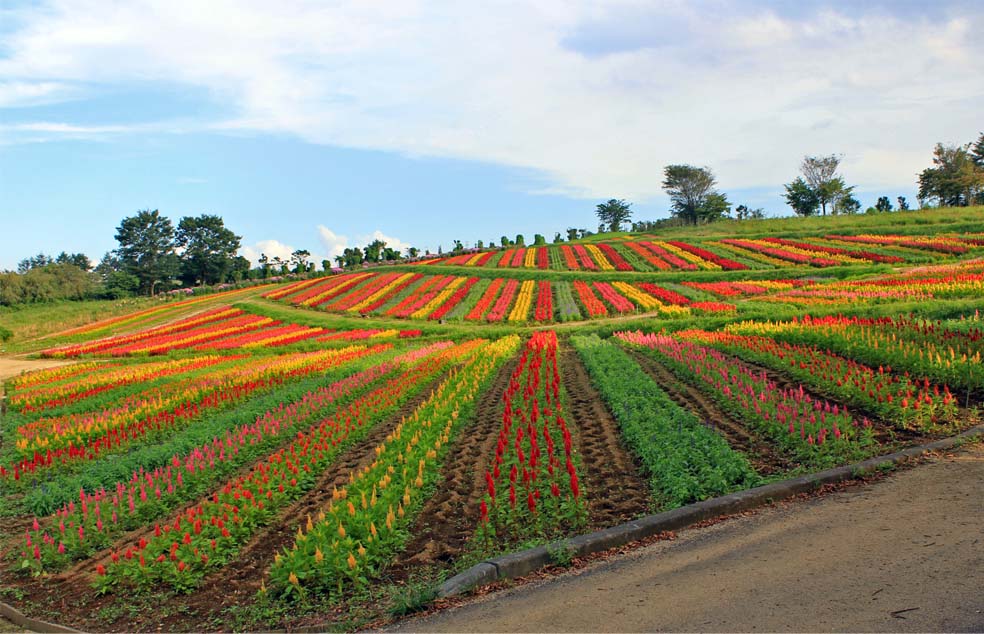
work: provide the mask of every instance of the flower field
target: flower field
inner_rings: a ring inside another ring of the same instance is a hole
[[[0,453],[0,564],[11,594],[69,624],[92,630],[203,629],[287,629],[317,623],[343,630],[353,614],[401,613],[419,588],[491,556],[614,525],[638,517],[944,437],[972,426],[984,398],[984,264],[981,234],[848,231],[841,228],[810,233],[638,234],[552,245],[465,252],[167,303],[39,340],[30,351],[61,365],[8,378],[4,383]]]

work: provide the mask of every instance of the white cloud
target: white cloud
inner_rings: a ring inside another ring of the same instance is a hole
[[[344,249],[350,245],[346,236],[339,235],[323,225],[318,225],[318,231],[319,239],[331,259],[343,253]]]
[[[284,262],[289,262],[291,254],[298,248],[273,239],[259,241],[251,245],[245,246],[240,249],[240,255],[248,259],[252,264],[258,265],[260,256],[264,254],[271,260],[275,257],[280,257]],[[314,262],[316,266],[320,269],[322,260],[326,257],[312,252],[308,260],[310,262]]]
[[[0,104],[57,96],[61,86],[99,87],[122,82],[166,82],[202,87],[237,113],[230,121],[206,124],[216,129],[289,133],[314,143],[400,152],[408,155],[464,158],[536,170],[544,176],[544,190],[578,196],[647,198],[659,194],[662,165],[686,161],[714,167],[724,188],[774,186],[792,177],[803,154],[845,153],[844,172],[849,182],[912,185],[913,156],[927,164],[935,141],[966,142],[980,131],[980,104],[984,98],[984,43],[975,35],[984,31],[984,8],[972,3],[955,6],[952,15],[892,15],[892,7],[816,10],[800,6],[795,17],[740,3],[450,3],[444,4],[340,2],[328,6],[303,2],[161,1],[94,3],[83,0],[53,0],[48,8],[22,13],[18,29],[5,35],[7,55],[0,64]],[[77,130],[70,126],[49,134],[114,133],[110,130]],[[872,159],[902,155],[894,169]]]
[[[331,259],[343,253],[345,248],[354,247],[362,247],[376,240],[382,240],[387,246],[403,253],[412,245],[397,238],[389,236],[377,229],[370,234],[357,235],[352,241],[348,236],[338,234],[323,225],[318,225],[319,240]]]

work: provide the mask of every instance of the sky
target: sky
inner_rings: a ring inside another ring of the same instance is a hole
[[[731,202],[786,216],[782,184],[793,180],[804,155],[842,154],[841,173],[866,208],[880,196],[915,198],[917,173],[931,164],[933,145],[974,141],[984,130],[984,2],[976,0],[839,2],[649,1],[438,2],[161,0],[25,2],[0,0],[0,270],[36,253],[83,252],[95,260],[117,246],[113,235],[121,219],[143,209],[158,209],[170,219],[216,213],[242,238],[243,254],[252,259],[308,249],[316,262],[378,237],[395,247],[427,248],[540,233],[548,238],[570,227],[597,228],[594,206],[610,197],[627,199],[639,220],[667,217],[670,203],[660,187],[664,165],[682,163],[710,167]]]

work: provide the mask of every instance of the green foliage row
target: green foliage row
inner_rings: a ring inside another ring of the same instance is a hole
[[[678,405],[619,347],[596,336],[573,336],[571,341],[583,360],[594,384],[613,413],[629,446],[641,459],[650,476],[651,486],[661,504],[673,507],[758,485],[761,481],[744,455],[732,450],[723,438],[703,425],[695,416]]]

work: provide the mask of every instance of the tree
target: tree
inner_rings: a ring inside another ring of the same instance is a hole
[[[250,277],[251,264],[249,260],[243,256],[235,256],[230,260],[229,269],[226,275],[226,280],[229,281],[239,282]]]
[[[556,244],[562,243],[564,240],[560,232],[555,232],[555,235],[553,239],[553,243]]]
[[[919,200],[925,201],[936,198],[939,206],[965,206],[984,201],[984,169],[979,166],[969,151],[970,145],[962,146],[946,146],[938,143],[934,150],[933,167],[924,169],[919,178]]]
[[[890,200],[887,196],[880,196],[875,205],[875,209],[880,212],[889,212],[893,210],[892,204]]]
[[[741,221],[751,219],[761,219],[765,217],[765,211],[761,208],[752,209],[743,204],[735,208],[735,215],[737,220]]]
[[[578,239],[578,229],[573,227],[568,227],[566,231],[567,231],[567,241],[574,241]]]
[[[546,244],[546,238],[542,235],[538,233],[534,235],[534,241],[533,246],[542,246]]]
[[[785,196],[787,203],[797,215],[804,216],[810,216],[816,214],[820,204],[819,199],[814,191],[806,182],[802,177],[797,177],[794,181],[784,186],[786,190]]]
[[[408,247],[407,250],[408,257],[412,259],[417,258],[419,254],[419,249],[415,247]]]
[[[501,236],[500,242],[502,247],[507,247],[510,245],[510,241],[507,236],[503,235],[504,236]]]
[[[204,214],[198,217],[183,217],[179,222],[175,236],[175,245],[181,250],[180,257],[183,269],[182,279],[186,284],[193,285],[196,281],[201,285],[213,284],[223,281],[233,265],[233,261],[240,247],[241,237],[225,227],[223,219],[216,215]]]
[[[516,246],[525,246],[525,239],[523,235],[521,234],[517,234],[515,241],[513,244]]]
[[[75,266],[84,271],[90,271],[93,267],[91,260],[85,255],[81,253],[68,254],[63,250],[54,260],[55,263],[60,264],[67,264]]]
[[[174,251],[174,229],[170,220],[160,214],[158,210],[141,210],[134,216],[124,218],[117,229],[115,237],[120,246],[116,251],[124,271],[139,279],[139,290],[153,296],[158,284],[170,279],[177,273],[179,263]]]
[[[380,239],[376,239],[364,248],[364,256],[366,261],[371,262],[379,262],[382,258],[382,254],[383,250],[386,246],[386,242]]]
[[[611,199],[606,202],[596,205],[596,214],[601,222],[608,227],[609,231],[616,232],[621,230],[621,224],[630,220],[632,214],[631,207],[631,203],[627,203],[622,199]]]
[[[801,171],[806,182],[816,195],[823,215],[826,215],[827,205],[835,202],[844,194],[845,186],[843,180],[836,175],[841,159],[838,155],[831,155],[824,157],[804,157],[801,166]]]
[[[970,155],[973,161],[979,168],[984,169],[984,133],[981,134],[977,141],[972,146]]]
[[[310,256],[310,251],[303,249],[297,249],[291,253],[290,262],[293,266],[295,273],[299,274],[305,272],[307,269],[307,261]]]
[[[856,214],[860,211],[861,203],[851,193],[854,187],[846,188],[844,193],[835,200],[833,210],[833,214],[852,215]]]
[[[910,209],[909,204],[908,204],[905,196],[898,196],[897,201],[898,207],[900,211],[905,211]]]
[[[702,222],[708,222],[720,218],[730,207],[726,197],[715,190],[716,179],[708,167],[696,167],[689,165],[669,165],[664,170],[664,179],[662,186],[671,198],[672,214],[685,222],[695,225]]]

